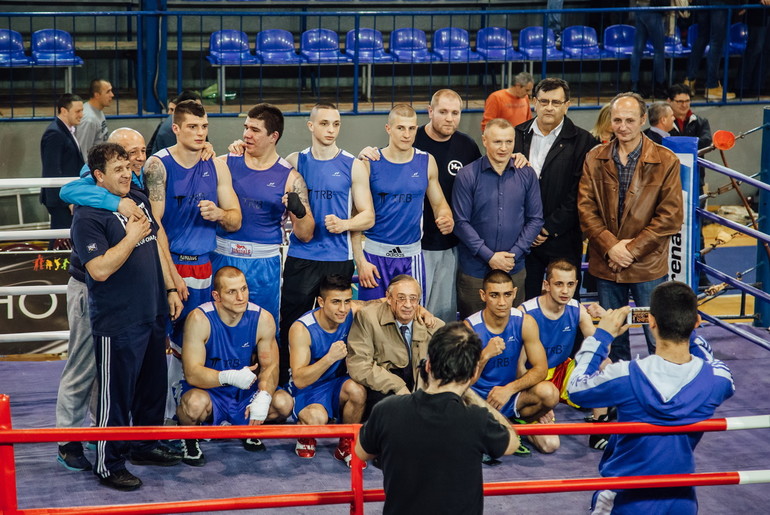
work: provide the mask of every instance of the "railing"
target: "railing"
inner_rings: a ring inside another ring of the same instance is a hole
[[[228,509],[268,508],[336,504],[350,504],[350,514],[364,514],[364,502],[381,502],[385,498],[383,489],[364,490],[362,464],[354,452],[351,463],[351,490],[258,496],[228,499],[215,499],[108,506],[85,506],[58,508],[19,509],[16,488],[16,465],[13,445],[18,444],[45,442],[93,440],[135,440],[208,438],[215,439],[240,438],[258,438],[262,439],[310,437],[325,438],[348,437],[357,438],[360,424],[347,424],[316,426],[298,425],[192,427],[135,427],[56,429],[13,429],[11,423],[10,398],[0,394],[0,513],[21,515],[54,514],[137,514],[182,513]],[[484,483],[484,495],[513,495],[618,488],[644,488],[759,483],[770,482],[770,470],[603,478],[586,478]],[[658,426],[640,423],[516,425],[518,435],[553,434],[664,434],[770,428],[770,415],[713,419],[683,426]]]
[[[752,215],[752,223],[747,226],[737,223],[699,207],[695,207],[695,212],[699,218],[704,218],[725,226],[734,231],[757,239],[757,262],[755,268],[757,275],[757,286],[747,284],[738,278],[734,278],[699,261],[694,262],[696,270],[701,271],[745,295],[751,295],[755,298],[754,325],[766,327],[770,324],[770,284],[770,108],[765,107],[764,112],[764,124],[760,127],[763,131],[761,168],[758,179],[743,174],[728,167],[717,164],[702,158],[697,158],[697,166],[706,168],[725,176],[731,180],[730,189],[736,190],[748,209],[748,203],[745,197],[740,191],[740,184],[746,184],[759,190],[759,215],[756,221]],[[770,350],[770,341],[758,337],[720,319],[700,312],[705,319],[755,343]],[[699,198],[695,197],[692,202],[697,206]],[[721,193],[718,189],[717,192],[707,196],[715,196]],[[700,254],[710,249],[701,249]],[[700,224],[696,224],[696,235]]]
[[[496,61],[491,59],[418,62],[367,63],[356,56],[348,62],[329,64],[309,62],[297,65],[261,64],[216,70],[207,61],[210,34],[220,29],[236,29],[247,34],[249,50],[253,55],[255,36],[267,28],[284,28],[293,34],[295,48],[304,30],[327,27],[337,34],[344,50],[346,32],[368,27],[381,31],[388,51],[390,34],[397,28],[417,28],[426,32],[428,52],[438,49],[431,39],[438,29],[448,27],[467,29],[472,51],[479,28],[498,26],[511,30],[515,42],[522,28],[533,26],[548,30],[548,10],[465,10],[448,7],[441,12],[408,10],[335,11],[323,10],[308,12],[286,10],[274,12],[258,5],[240,6],[244,10],[184,11],[0,13],[0,25],[20,32],[28,49],[32,32],[41,28],[57,28],[73,33],[75,52],[86,59],[84,67],[74,70],[75,91],[82,91],[93,76],[103,76],[111,80],[117,94],[116,116],[157,116],[173,92],[188,88],[207,92],[221,105],[208,111],[231,117],[262,100],[278,104],[288,113],[303,113],[320,98],[336,100],[348,113],[386,112],[393,102],[424,102],[436,88],[451,87],[457,90],[468,103],[467,110],[480,110],[488,93],[505,85],[514,70],[531,70],[538,77],[561,76],[573,84],[573,108],[595,108],[621,90],[627,89],[628,54],[563,57],[528,57]],[[33,66],[24,68],[0,67],[0,92],[9,99],[8,111],[12,120],[53,116],[50,99],[63,91],[59,74]],[[627,13],[646,9],[564,9],[562,26],[585,25],[595,28],[599,44],[605,28],[618,23],[627,23]],[[726,90],[735,88],[730,73],[741,68],[726,43],[722,79]],[[745,8],[750,15],[762,15],[761,6],[697,6],[689,11],[727,9],[729,21],[736,12]],[[681,63],[687,58],[685,53],[667,54],[667,59]],[[759,102],[759,96],[739,98],[742,103]],[[227,101],[225,83],[236,99]],[[40,83],[52,83],[50,90],[38,89]],[[651,59],[647,53],[643,65],[643,75]],[[682,81],[682,72],[668,80]],[[675,13],[675,7],[655,9]],[[760,62],[760,78],[767,66]],[[542,39],[541,49],[546,50],[547,40]]]

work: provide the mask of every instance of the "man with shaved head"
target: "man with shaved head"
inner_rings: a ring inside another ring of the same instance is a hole
[[[385,293],[385,285],[398,275],[405,274],[413,276],[425,292],[425,269],[421,245],[423,208],[426,197],[435,217],[435,224],[441,234],[449,235],[455,226],[452,213],[440,186],[436,161],[431,154],[413,147],[417,131],[417,117],[413,108],[406,104],[397,104],[391,109],[385,129],[389,137],[389,144],[380,151],[381,156],[379,160],[366,163],[370,171],[369,183],[374,202],[375,220],[374,226],[363,233],[366,237],[365,250],[362,245],[361,233],[354,234],[353,247],[360,280],[359,299],[366,300],[381,298]]]
[[[289,237],[289,246],[284,266],[280,308],[280,384],[285,384],[289,377],[289,331],[294,322],[313,307],[323,278],[335,274],[351,279],[354,271],[353,253],[350,241],[350,231],[365,230],[373,224],[374,216],[367,169],[354,156],[336,146],[341,124],[340,113],[334,104],[323,102],[314,106],[306,123],[311,136],[311,146],[301,151],[290,154],[286,159],[303,178],[307,186],[310,207],[315,220],[315,227],[310,241],[301,239],[293,234]]]
[[[84,104],[82,121],[78,126],[75,134],[85,162],[87,161],[88,153],[91,148],[97,144],[108,141],[108,128],[105,116],[102,110],[111,105],[114,96],[112,85],[106,80],[97,78],[91,81],[89,87],[89,99]]]

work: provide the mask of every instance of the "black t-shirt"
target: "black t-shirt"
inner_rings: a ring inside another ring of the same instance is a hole
[[[132,325],[150,322],[168,313],[164,282],[160,265],[157,244],[158,225],[152,215],[148,198],[132,187],[128,195],[145,213],[151,223],[151,233],[138,243],[122,266],[105,281],[95,281],[89,274],[85,274],[89,295],[89,305],[93,333],[101,335],[113,335]],[[85,206],[76,206],[72,225],[72,238],[74,247],[84,266],[93,259],[103,255],[111,248],[117,245],[126,235],[126,218],[118,213]]]
[[[360,444],[367,453],[380,456],[384,472],[385,514],[420,514],[432,513],[469,515],[483,512],[483,500],[481,460],[484,453],[496,458],[504,454],[509,442],[509,432],[482,407],[465,405],[459,396],[453,393],[428,394],[420,390],[411,395],[391,396],[376,404],[369,419],[360,431]]]
[[[425,125],[418,128],[414,144],[415,148],[430,153],[436,159],[438,170],[439,181],[445,197],[451,208],[453,183],[457,172],[464,166],[481,157],[479,149],[475,141],[467,135],[461,132],[455,132],[447,141],[439,142],[432,139],[426,134]],[[455,247],[458,241],[454,234],[442,235],[435,224],[435,217],[426,195],[424,207],[422,248],[429,250],[445,250]]]

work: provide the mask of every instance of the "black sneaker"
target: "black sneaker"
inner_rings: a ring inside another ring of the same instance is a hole
[[[99,477],[100,484],[117,490],[126,491],[132,491],[137,489],[143,485],[142,481],[125,469],[121,469],[116,471],[111,472],[109,476],[105,477]]]
[[[259,439],[253,438],[246,439],[242,439],[242,444],[244,449],[250,452],[261,452],[266,450],[266,446]]]
[[[182,462],[189,465],[198,467],[205,465],[205,457],[199,445],[199,440],[195,439],[182,440],[182,454],[183,452]]]
[[[486,454],[482,454],[482,464],[488,466],[496,466],[502,464],[502,461],[495,459],[490,456]]]
[[[68,470],[75,471],[88,471],[92,470],[92,465],[84,455],[82,445],[80,442],[70,442],[66,444],[58,446],[58,452],[57,461]]]
[[[182,461],[182,456],[173,453],[164,447],[158,446],[148,451],[131,451],[129,454],[129,459],[132,464],[137,465],[171,466],[176,465]]]
[[[588,444],[590,448],[603,451],[607,445],[611,435],[607,434],[593,434],[589,436],[589,440]],[[609,422],[617,418],[617,413],[616,408],[613,407],[609,409],[607,414],[598,416],[598,419],[592,420],[593,423],[604,423]]]

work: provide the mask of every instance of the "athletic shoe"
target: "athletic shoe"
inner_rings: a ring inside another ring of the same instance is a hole
[[[301,458],[309,459],[314,457],[316,453],[316,440],[313,438],[301,438],[297,440],[295,448],[295,454]]]
[[[334,453],[334,458],[345,463],[349,468],[351,467],[352,457],[352,437],[341,437],[338,446]],[[364,470],[367,466],[366,462],[362,462]]]
[[[92,465],[84,455],[82,445],[80,442],[70,442],[66,444],[58,446],[58,452],[57,461],[68,470],[75,471],[88,471],[92,470]]]
[[[502,464],[502,461],[498,459],[495,459],[488,455],[483,453],[482,458],[482,464],[488,466],[496,466]]]
[[[131,451],[129,454],[129,459],[132,464],[137,465],[172,466],[176,465],[181,462],[183,457],[171,451],[164,446],[156,445],[157,446],[147,451]]]
[[[253,438],[246,439],[242,439],[242,444],[244,449],[250,452],[261,452],[266,450],[266,446],[259,439]]]
[[[90,451],[94,451],[96,450],[97,442],[95,441],[89,441],[85,444],[85,448]]]
[[[589,436],[589,447],[596,450],[604,450],[607,445],[611,435],[607,434],[593,434]],[[602,423],[609,422],[617,418],[617,413],[616,408],[613,407],[609,409],[607,414],[601,415],[595,420],[593,420],[593,423]]]
[[[109,476],[105,477],[100,477],[99,480],[100,484],[117,490],[126,491],[132,491],[137,489],[143,484],[141,480],[125,469],[121,469],[116,471],[111,472]]]
[[[198,467],[204,465],[206,461],[199,444],[199,440],[195,439],[186,439],[182,441],[182,462],[189,465]]]
[[[526,446],[523,442],[520,441],[520,444],[517,450],[513,453],[515,455],[513,456],[526,457],[531,456],[531,452],[530,448]]]

